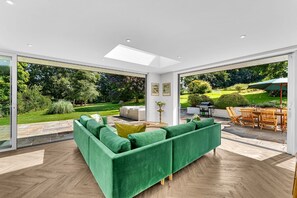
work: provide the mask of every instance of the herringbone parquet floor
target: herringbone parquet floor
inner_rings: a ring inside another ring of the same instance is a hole
[[[271,198],[275,197],[280,198],[291,197],[291,192],[294,172],[276,165],[283,164],[288,160],[293,160],[291,156],[286,154],[269,152],[265,157],[265,151],[259,151],[263,160],[251,157],[249,151],[257,152],[257,147],[251,148],[252,146],[228,140],[223,139],[222,144],[214,157],[212,151],[174,175],[173,181],[166,181],[164,186],[157,184],[140,194],[138,197],[179,197],[183,198],[192,197],[240,197]],[[17,197],[31,198],[38,197],[104,197],[82,157],[73,140],[21,149],[16,151],[0,153],[0,197],[10,198]],[[240,152],[248,155],[241,155]]]

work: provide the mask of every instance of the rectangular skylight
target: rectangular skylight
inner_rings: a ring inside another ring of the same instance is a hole
[[[142,65],[149,66],[156,57],[156,55],[145,52],[137,49],[122,45],[118,45],[107,54],[103,57],[128,62]]]

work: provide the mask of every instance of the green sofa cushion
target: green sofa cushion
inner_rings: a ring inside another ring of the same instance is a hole
[[[129,134],[143,132],[146,130],[146,125],[144,124],[139,125],[135,125],[120,123],[115,123],[115,126],[117,130],[118,135],[121,137],[127,138]]]
[[[180,135],[184,133],[191,132],[189,131],[194,131],[196,127],[196,124],[193,122],[189,122],[189,123],[177,125],[175,126],[163,127],[163,129],[167,131],[166,138],[169,138]]]
[[[106,127],[110,129],[110,130],[116,134],[117,134],[117,132],[116,128],[113,127],[108,125],[105,125]]]
[[[160,130],[151,131],[147,132],[130,134],[128,135],[128,139],[130,140],[132,148],[137,148],[151,144],[157,142],[161,141],[166,139],[166,131],[163,129],[158,129]]]
[[[87,123],[91,118],[85,115],[81,115],[83,116],[80,116],[80,123],[85,127],[86,127]]]
[[[96,137],[99,138],[100,136],[100,132],[101,128],[102,128],[105,126],[99,123],[95,121],[97,120],[91,119],[87,122],[86,128]]]
[[[214,119],[212,118],[206,118],[208,119],[204,119],[200,121],[194,121],[196,120],[191,121],[194,122],[196,125],[196,129],[198,129],[213,125],[214,123]]]
[[[131,144],[129,140],[125,138],[120,137],[112,131],[107,127],[105,127],[101,129],[100,134],[100,138],[101,142],[113,152],[115,153],[119,153],[131,150]]]

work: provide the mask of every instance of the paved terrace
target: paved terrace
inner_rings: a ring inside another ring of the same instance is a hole
[[[18,125],[18,132],[19,146],[25,145],[24,146],[43,143],[44,142],[49,142],[66,139],[71,139],[73,136],[72,132],[73,130],[73,120],[65,120],[63,121],[59,121],[36,123],[26,124],[22,124]],[[241,141],[251,144],[256,144],[260,146],[266,147],[280,151],[286,151],[286,133],[270,131],[271,130],[261,130],[256,128],[254,129],[250,127],[243,127],[235,125],[229,122],[229,120],[223,119],[215,118],[216,122],[222,123],[223,137],[234,140]],[[141,122],[137,121],[134,121],[117,116],[108,116],[108,123],[113,126],[115,122],[128,123],[132,123],[136,124]],[[0,141],[9,139],[8,126],[0,126]],[[185,118],[183,116],[182,122],[185,122]]]

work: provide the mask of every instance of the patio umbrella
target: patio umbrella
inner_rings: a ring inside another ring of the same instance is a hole
[[[279,79],[274,79],[265,81],[252,84],[249,85],[248,88],[263,89],[261,90],[272,91],[276,91],[276,90],[280,91],[280,106],[282,109],[282,94],[283,90],[287,90],[288,78],[277,78]]]

